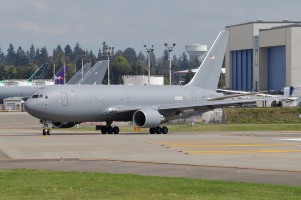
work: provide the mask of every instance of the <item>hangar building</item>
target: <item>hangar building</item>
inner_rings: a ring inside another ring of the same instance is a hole
[[[282,91],[284,87],[297,86],[301,84],[301,21],[291,21],[287,20],[279,21],[266,21],[259,20],[250,22],[227,26],[225,31],[229,31],[229,41],[225,57],[226,79],[226,88],[235,90],[256,91]]]

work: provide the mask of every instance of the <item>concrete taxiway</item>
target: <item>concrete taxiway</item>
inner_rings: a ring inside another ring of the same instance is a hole
[[[31,168],[70,171],[86,171],[116,173],[125,173],[174,177],[183,177],[218,180],[242,181],[294,185],[301,185],[301,133],[297,132],[230,132],[214,133],[210,132],[188,133],[170,133],[166,135],[151,135],[147,133],[121,133],[117,135],[101,135],[95,131],[85,132],[53,130],[51,136],[42,136],[40,126],[37,120],[24,113],[0,113],[0,169],[23,168]]]

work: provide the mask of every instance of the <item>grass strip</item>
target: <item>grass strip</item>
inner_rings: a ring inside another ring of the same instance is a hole
[[[40,170],[30,170],[21,169],[17,170],[0,170],[0,199],[88,199],[181,199],[274,199],[301,199],[301,187],[293,186],[287,186],[236,182],[218,181],[211,181],[195,179],[181,178],[172,178],[149,176],[127,175],[98,173],[86,172],[63,172]]]

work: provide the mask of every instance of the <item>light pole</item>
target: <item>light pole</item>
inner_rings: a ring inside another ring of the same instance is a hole
[[[150,55],[152,51],[153,53],[154,47],[153,49],[154,45],[153,44],[151,48],[147,48],[145,44],[144,46],[147,52],[148,56],[148,85],[150,85]]]
[[[169,52],[169,81],[171,86],[171,80],[172,82],[171,77],[171,52],[173,51],[173,47],[175,47],[176,43],[172,43],[174,44],[172,46],[168,46],[168,43],[163,44],[167,47],[167,51]]]
[[[108,80],[107,78],[108,84],[109,86],[110,84],[110,67],[109,69],[110,65],[110,56],[113,55],[114,49],[114,47],[108,47],[106,50],[106,52],[104,52],[104,56],[107,56],[108,62],[108,70],[107,68],[108,74],[108,78],[107,76]]]
[[[82,64],[81,69],[81,84],[83,82],[84,70],[84,63],[83,65],[84,61],[84,57],[86,56],[83,55],[81,56],[82,60],[81,58],[82,63],[80,64]]]

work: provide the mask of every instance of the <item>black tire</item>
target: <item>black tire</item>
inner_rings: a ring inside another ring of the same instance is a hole
[[[108,134],[113,134],[113,129],[110,125],[108,128],[107,126],[107,130]]]
[[[150,128],[149,130],[150,134],[155,134],[156,132],[156,128]]]
[[[47,129],[43,129],[42,133],[44,136],[47,135]]]
[[[106,126],[102,126],[101,129],[101,133],[103,134],[107,134],[107,127]]]
[[[119,134],[119,127],[118,126],[114,126],[113,129],[113,133],[115,134]]]
[[[49,135],[51,134],[51,129],[46,129],[46,134]]]
[[[162,132],[162,128],[159,126],[158,125],[155,129],[155,131],[157,134],[161,134]]]
[[[165,126],[164,126],[160,129],[162,129],[162,133],[165,134],[169,133],[168,132],[168,128]]]
[[[272,100],[271,107],[276,107],[277,104],[275,100],[273,102]]]

